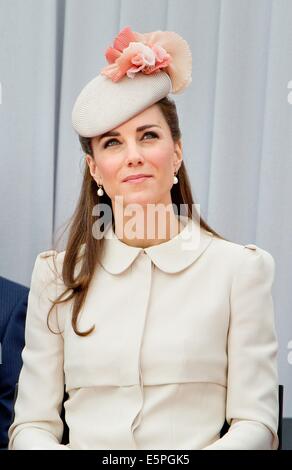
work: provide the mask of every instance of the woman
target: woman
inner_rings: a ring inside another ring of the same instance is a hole
[[[276,449],[278,445],[277,429],[278,408],[277,344],[271,289],[274,276],[274,260],[268,252],[254,245],[241,245],[223,239],[200,217],[193,201],[189,182],[182,158],[182,145],[175,105],[167,95],[180,92],[191,83],[191,54],[187,43],[176,33],[159,31],[142,35],[124,27],[105,54],[110,64],[82,90],[75,103],[72,116],[74,129],[78,132],[86,162],[81,194],[73,219],[65,252],[51,250],[39,253],[33,270],[26,327],[26,340],[14,421],[9,430],[9,449]],[[60,417],[64,385],[69,397],[65,403],[66,419],[70,433],[69,444],[62,444],[63,423]],[[220,432],[225,419],[231,427],[221,439]]]

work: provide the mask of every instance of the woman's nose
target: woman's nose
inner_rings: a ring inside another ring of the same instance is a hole
[[[141,149],[137,143],[136,143],[129,145],[126,150],[126,162],[127,164],[133,162],[131,163],[136,163],[140,161],[144,161],[144,157],[141,151]]]

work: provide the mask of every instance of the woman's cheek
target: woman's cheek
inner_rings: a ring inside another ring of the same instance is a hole
[[[116,181],[119,167],[118,166],[116,162],[112,161],[113,162],[109,161],[105,164],[100,167],[101,173],[103,175],[103,179],[110,182],[110,184],[112,184]]]
[[[165,151],[166,152],[161,152],[157,153],[155,160],[155,166],[156,166],[159,177],[166,181],[168,180],[168,175],[171,180],[173,179],[172,169],[172,165],[170,157],[170,153]]]

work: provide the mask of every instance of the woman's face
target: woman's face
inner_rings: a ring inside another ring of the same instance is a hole
[[[102,184],[103,188],[114,204],[115,196],[123,196],[123,205],[135,203],[141,205],[162,203],[167,205],[171,203],[170,191],[173,185],[173,177],[180,167],[182,159],[181,141],[174,143],[167,123],[158,105],[155,104],[106,134],[92,138],[92,146],[94,158],[86,154],[86,160],[92,176],[98,184]],[[136,182],[122,181],[127,177],[134,174],[144,174],[152,176]],[[145,126],[143,130],[137,128]]]

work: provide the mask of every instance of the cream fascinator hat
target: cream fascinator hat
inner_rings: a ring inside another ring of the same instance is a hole
[[[73,127],[78,134],[84,137],[94,137],[112,129],[133,117],[169,94],[179,94],[191,83],[192,61],[191,51],[187,42],[177,33],[170,31],[157,31],[143,34],[132,31],[130,27],[124,27],[114,40],[113,47],[108,47],[105,56],[109,64],[101,70],[100,74],[90,81],[81,91],[75,102],[72,113],[72,121]]]

